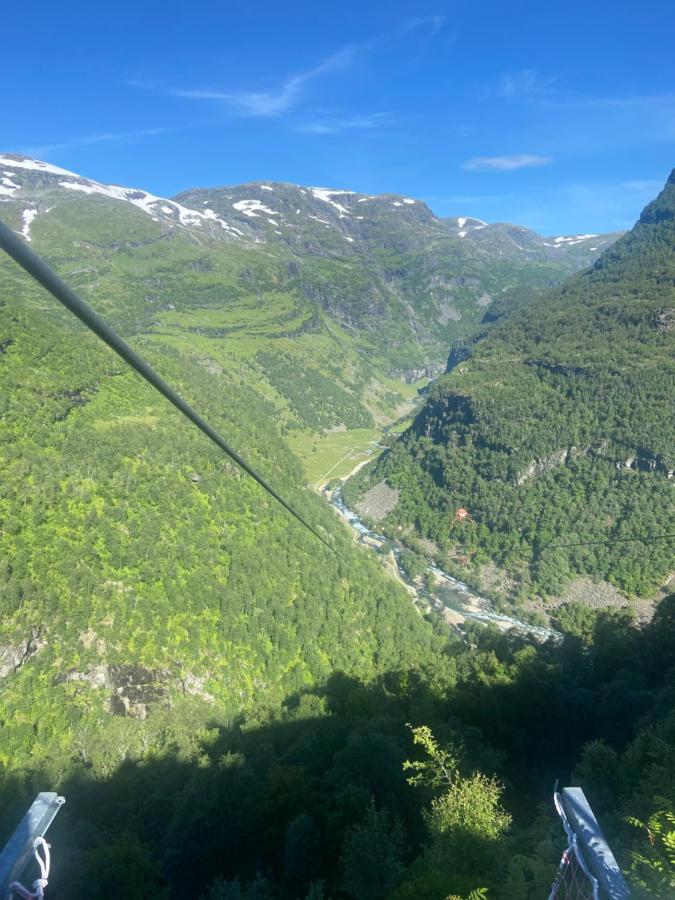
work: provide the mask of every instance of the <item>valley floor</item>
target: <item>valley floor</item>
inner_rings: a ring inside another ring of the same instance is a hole
[[[304,432],[299,432],[286,439],[292,450],[301,462],[309,483],[315,490],[320,491],[330,479],[346,477],[351,474],[356,463],[369,461],[373,452],[378,446],[382,431],[375,429],[356,429],[347,431],[325,433],[321,435],[309,435]]]
[[[286,437],[286,441],[295,455],[301,462],[309,484],[320,493],[328,482],[335,479],[345,479],[355,473],[356,468],[366,464],[380,445],[380,441],[386,433],[397,433],[407,427],[410,415],[419,401],[419,390],[428,382],[422,381],[412,385],[401,384],[400,392],[406,399],[396,408],[397,418],[381,416],[380,428],[367,428],[324,431],[320,433],[305,431],[295,431]]]

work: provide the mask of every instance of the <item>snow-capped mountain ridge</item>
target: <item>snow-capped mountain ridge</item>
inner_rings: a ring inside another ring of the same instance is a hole
[[[241,231],[227,222],[210,209],[192,210],[173,200],[157,196],[140,189],[101,183],[45,162],[12,155],[0,155],[0,202],[5,199],[20,200],[19,192],[31,187],[29,176],[28,184],[24,184],[26,173],[46,179],[48,186],[130,203],[158,222],[168,220],[171,224],[189,228],[201,227],[204,223],[215,224],[233,235],[243,236]],[[29,222],[42,211],[35,208]],[[30,241],[29,231],[25,227],[22,233]],[[26,220],[27,209],[23,215]]]
[[[185,191],[173,198],[164,198],[142,189],[102,183],[55,165],[15,154],[0,155],[0,203],[19,204],[14,227],[29,241],[32,227],[67,197],[86,197],[124,203],[144,213],[157,225],[185,230],[199,240],[203,238],[229,242],[282,244],[296,252],[324,255],[368,253],[374,239],[401,249],[431,241],[457,240],[471,248],[470,252],[493,257],[517,256],[525,259],[560,260],[572,251],[579,259],[574,268],[593,263],[595,255],[611,243],[618,235],[576,235],[545,238],[525,227],[504,223],[491,224],[471,216],[439,218],[423,201],[395,194],[366,195],[347,189],[264,181],[235,186]]]

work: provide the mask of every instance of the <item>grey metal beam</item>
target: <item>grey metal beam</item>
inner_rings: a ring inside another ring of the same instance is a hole
[[[44,836],[65,801],[63,797],[58,796],[56,792],[40,792],[17,827],[0,855],[0,900],[5,900],[11,883],[20,879],[33,854],[35,839]]]
[[[563,808],[570,824],[578,839],[578,845],[590,870],[597,880],[603,900],[625,900],[630,897],[630,892],[615,858],[588,802],[582,789],[578,787],[566,787],[561,792]]]

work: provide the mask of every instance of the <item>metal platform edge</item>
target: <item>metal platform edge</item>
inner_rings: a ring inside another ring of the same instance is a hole
[[[578,839],[578,845],[590,870],[597,880],[602,897],[608,900],[629,900],[630,891],[617,862],[581,787],[566,787],[561,790],[562,805],[569,822]]]
[[[66,801],[55,792],[40,792],[24,816],[0,854],[0,900],[5,900],[9,891],[9,885],[21,877],[33,854],[35,838],[44,837],[57,814]]]

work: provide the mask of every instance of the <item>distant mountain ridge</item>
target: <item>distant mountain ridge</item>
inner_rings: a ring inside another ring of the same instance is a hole
[[[258,240],[263,236],[270,240],[272,234],[291,240],[300,223],[295,216],[301,215],[327,228],[342,224],[341,230],[349,242],[349,231],[366,240],[372,227],[372,219],[397,210],[407,225],[435,225],[455,236],[485,243],[500,234],[512,242],[512,251],[532,252],[539,249],[552,260],[565,255],[572,246],[584,245],[581,252],[589,254],[597,252],[612,243],[622,232],[545,238],[527,228],[506,223],[489,224],[481,220],[466,216],[438,218],[423,201],[393,194],[365,195],[350,190],[306,187],[289,183],[259,182],[220,188],[190,189],[168,199],[140,189],[98,182],[52,164],[14,154],[2,154],[0,158],[0,201],[30,199],[32,189],[54,187],[130,203],[157,220],[189,228],[201,228],[214,237]],[[219,208],[222,216],[215,213],[213,208]]]
[[[395,194],[365,195],[350,190],[309,187],[286,183],[255,182],[249,184],[218,188],[188,190],[175,196],[177,202],[196,209],[204,207],[215,210],[224,217],[236,219],[239,226],[248,226],[255,235],[273,241],[275,236],[287,242],[300,244],[307,239],[308,218],[310,231],[317,231],[317,225],[340,234],[347,242],[370,241],[378,237],[384,221],[393,233],[389,239],[411,227],[417,229],[419,241],[449,236],[468,239],[468,243],[487,250],[494,241],[498,254],[536,254],[535,258],[561,262],[560,257],[569,257],[570,270],[593,262],[595,254],[611,244],[622,232],[599,235],[578,235],[546,238],[527,228],[506,223],[489,224],[481,220],[465,216],[440,218],[422,201]],[[413,239],[407,235],[406,246]]]
[[[190,190],[170,200],[136,188],[103,184],[50,164],[17,155],[0,155],[0,214],[39,249],[60,262],[86,289],[95,281],[108,312],[136,331],[155,327],[157,311],[230,308],[233,296],[248,292],[271,311],[288,305],[264,300],[268,296],[289,296],[298,315],[281,314],[294,324],[277,329],[279,334],[323,333],[338,326],[360,357],[359,364],[410,382],[420,371],[440,372],[450,343],[474,335],[491,304],[508,309],[511,295],[561,282],[569,274],[592,263],[618,234],[548,239],[518,225],[490,225],[468,217],[440,219],[421,201],[395,195],[368,196],[348,191],[265,182],[230,187]]]

